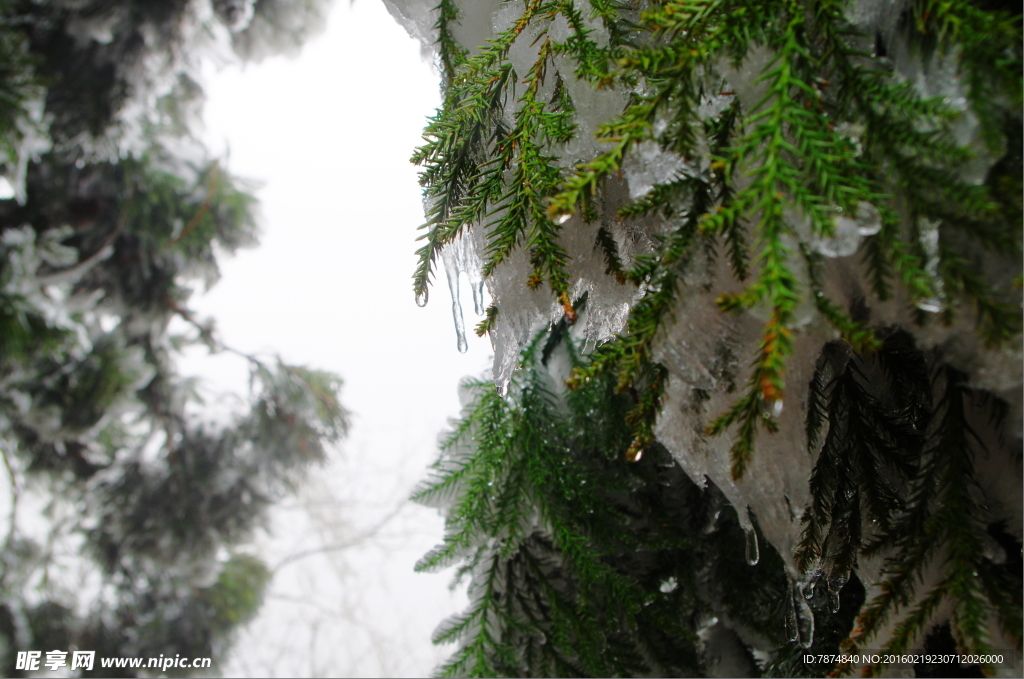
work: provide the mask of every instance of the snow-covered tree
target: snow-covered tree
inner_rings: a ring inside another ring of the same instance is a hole
[[[197,77],[200,58],[253,57],[294,48],[321,23],[323,3],[246,2],[7,2],[0,5],[0,127],[4,198],[0,203],[0,444],[5,470],[7,515],[0,566],[0,667],[4,676],[14,676],[17,650],[94,650],[101,656],[223,658],[235,628],[256,614],[270,572],[245,546],[275,500],[291,490],[346,431],[347,413],[338,402],[339,378],[321,371],[248,355],[252,381],[249,403],[229,420],[205,417],[194,383],[176,373],[174,356],[185,347],[201,342],[214,351],[231,351],[218,341],[212,321],[196,317],[187,306],[194,289],[217,281],[217,257],[257,243],[256,203],[246,182],[230,174],[193,136],[203,98]],[[110,674],[97,663],[94,674]]]
[[[1021,303],[1021,10],[1001,2],[878,0],[510,0],[503,2],[385,0],[392,13],[434,53],[443,79],[443,101],[412,160],[421,165],[427,212],[414,282],[416,300],[425,303],[438,258],[446,265],[460,348],[465,344],[458,281],[465,275],[485,316],[476,331],[490,335],[496,358],[488,380],[466,384],[466,407],[417,499],[442,508],[449,522],[444,542],[420,564],[428,570],[458,564],[459,579],[469,577],[470,609],[441,625],[435,640],[461,644],[441,673],[451,675],[808,674],[891,671],[910,652],[979,654],[960,663],[909,662],[919,677],[942,672],[1020,674],[1022,606]]]

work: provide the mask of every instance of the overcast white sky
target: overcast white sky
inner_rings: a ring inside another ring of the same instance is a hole
[[[343,402],[353,413],[353,429],[330,465],[317,473],[301,500],[276,511],[274,537],[259,544],[271,565],[302,549],[351,540],[373,525],[405,497],[433,459],[437,435],[458,411],[457,382],[464,375],[476,375],[489,365],[490,343],[472,336],[468,354],[458,354],[443,271],[426,309],[415,306],[411,290],[416,228],[422,221],[420,190],[409,158],[438,99],[438,76],[421,60],[419,46],[393,21],[379,0],[337,1],[326,32],[306,46],[300,57],[207,73],[206,137],[213,148],[230,147],[230,171],[259,180],[264,226],[261,246],[224,262],[222,281],[208,294],[191,302],[196,311],[216,317],[222,341],[243,351],[279,353],[288,361],[332,370],[344,377]],[[355,548],[295,562],[278,571],[261,617],[242,635],[226,675],[421,676],[453,648],[431,649],[428,636],[438,621],[462,607],[462,598],[447,592],[448,575],[413,575],[413,563],[442,537],[442,523],[436,512],[409,505],[377,537]],[[194,351],[183,369],[205,376],[214,390],[245,390],[245,365],[230,357],[205,358]]]

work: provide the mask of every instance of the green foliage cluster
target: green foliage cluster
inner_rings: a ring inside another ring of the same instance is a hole
[[[412,496],[415,501],[445,509],[446,539],[418,563],[418,571],[457,566],[456,583],[469,576],[470,609],[443,622],[434,635],[435,643],[461,642],[458,651],[438,670],[442,676],[682,676],[706,673],[715,659],[704,653],[700,633],[711,628],[731,639],[743,672],[802,677],[810,670],[799,660],[804,652],[836,653],[864,597],[855,576],[842,591],[843,608],[829,611],[824,601],[814,601],[813,619],[799,622],[819,630],[810,652],[779,622],[793,611],[794,588],[776,551],[742,530],[736,512],[710,481],[696,486],[659,444],[652,444],[635,464],[623,459],[633,437],[628,418],[634,399],[616,391],[613,379],[604,375],[573,391],[558,387],[551,374],[579,365],[582,359],[564,321],[540,336],[523,352],[523,365],[503,399],[486,380],[462,384],[473,398],[443,445],[431,478]],[[714,615],[745,627],[777,652],[772,664],[761,668],[731,630],[715,624]],[[819,676],[831,667],[810,667],[811,676]]]
[[[210,619],[227,630],[249,621],[255,616],[262,602],[261,594],[271,577],[271,573],[265,564],[257,558],[247,555],[239,554],[232,557],[225,565],[218,576],[217,582],[203,593],[211,610]]]
[[[732,474],[742,478],[760,426],[775,431],[774,406],[784,397],[786,360],[793,350],[793,313],[803,299],[812,297],[819,311],[858,352],[877,347],[871,333],[798,273],[812,239],[833,237],[838,217],[878,212],[880,231],[866,238],[861,254],[877,299],[889,299],[896,280],[915,306],[942,309],[940,321],[949,323],[963,302],[973,307],[981,334],[990,345],[1007,341],[1020,330],[1020,313],[1004,289],[977,270],[982,251],[1019,260],[1021,228],[1013,209],[1020,201],[998,187],[1020,176],[1020,167],[997,169],[980,185],[961,179],[960,170],[974,152],[958,144],[950,127],[961,116],[949,101],[924,97],[893,73],[879,36],[861,36],[845,19],[843,1],[788,2],[716,1],[656,2],[639,14],[627,3],[590,3],[610,36],[607,46],[597,43],[573,1],[527,2],[522,17],[471,57],[453,41],[449,26],[458,16],[451,1],[439,4],[438,45],[447,83],[443,107],[425,128],[426,143],[414,155],[430,206],[413,285],[418,299],[424,300],[439,249],[477,224],[488,231],[483,273],[490,274],[518,247],[528,249],[533,271],[524,283],[535,288],[545,283],[570,320],[575,314],[560,232],[569,214],[596,217],[595,201],[637,144],[651,140],[691,161],[711,152],[711,171],[688,173],[658,186],[618,214],[624,219],[659,210],[675,213],[672,229],[655,254],[625,272],[606,230],[597,238],[613,274],[644,290],[621,337],[601,347],[574,378],[574,384],[604,371],[615,371],[623,388],[646,382],[664,388],[652,375],[651,346],[670,317],[687,257],[704,247],[724,247],[744,292],[719,297],[720,308],[733,313],[763,305],[769,315],[746,390],[708,429],[715,435],[736,428]],[[912,3],[903,17],[901,29],[924,64],[953,59],[968,83],[970,105],[984,124],[991,148],[1000,149],[1019,135],[1021,99],[1021,28],[1019,14],[966,2]],[[557,73],[549,101],[538,100],[537,90],[559,54],[572,58],[576,76],[598,87],[622,87],[633,94],[622,114],[599,129],[607,149],[569,173],[556,164],[559,146],[575,133],[573,104]],[[771,57],[752,83],[765,91],[761,99],[744,110],[737,98],[722,114],[703,120],[697,115],[700,101],[721,95],[723,68],[743,68],[750,51],[763,50]],[[537,37],[538,59],[526,74],[514,73],[507,53],[528,27]],[[647,443],[659,401],[657,392],[638,416],[637,450]],[[921,236],[936,223],[942,229],[936,267]],[[558,43],[547,33],[558,16],[568,23],[570,36]],[[513,97],[517,102],[513,125],[502,114]],[[927,313],[915,311],[917,322],[926,322]]]
[[[986,507],[974,461],[1002,441],[986,440],[973,428],[1005,416],[1005,406],[989,395],[964,387],[963,376],[919,349],[906,331],[880,331],[880,350],[861,357],[839,340],[824,346],[812,385],[807,421],[811,451],[819,455],[810,482],[813,501],[804,514],[805,529],[794,556],[806,579],[791,580],[778,553],[741,529],[737,515],[712,484],[695,485],[656,441],[633,463],[627,462],[638,396],[619,392],[607,373],[571,390],[560,389],[557,377],[584,363],[564,320],[531,342],[504,398],[485,380],[463,384],[473,398],[442,447],[431,477],[412,498],[443,509],[446,515],[446,539],[418,564],[419,571],[457,566],[456,584],[469,576],[470,609],[440,625],[434,643],[461,642],[458,652],[438,671],[445,676],[618,676],[705,673],[715,658],[706,652],[708,620],[714,612],[745,631],[733,652],[748,672],[774,676],[819,676],[852,668],[804,661],[804,655],[865,652],[890,618],[899,623],[884,645],[884,653],[909,653],[915,640],[943,635],[935,626],[937,609],[948,601],[953,613],[945,629],[954,641],[942,653],[990,651],[993,624],[1019,649],[1021,638],[1019,544]],[[856,573],[860,556],[886,555],[879,594],[868,601]],[[919,592],[926,569],[940,562],[941,579]],[[744,644],[753,642],[772,657],[757,665]],[[865,671],[875,677],[884,666],[871,664]]]

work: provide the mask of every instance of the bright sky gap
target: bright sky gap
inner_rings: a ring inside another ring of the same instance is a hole
[[[437,73],[421,57],[419,47],[376,1],[337,2],[324,34],[307,43],[298,58],[274,58],[245,68],[207,69],[206,140],[214,151],[228,150],[230,172],[258,181],[264,226],[260,247],[223,261],[221,282],[207,294],[191,301],[198,313],[215,317],[224,343],[247,352],[280,353],[286,360],[334,371],[343,377],[342,403],[354,413],[352,431],[329,466],[317,475],[298,503],[275,510],[273,536],[259,545],[271,566],[295,554],[359,541],[402,502],[434,457],[436,437],[459,410],[456,385],[462,376],[478,374],[489,365],[490,344],[471,335],[469,352],[459,354],[443,280],[426,309],[415,306],[411,289],[416,229],[423,219],[415,168],[408,161],[425,121],[439,102]],[[414,575],[412,565],[435,541],[443,523],[434,511],[406,504],[393,520],[359,545],[297,560],[279,568],[259,618],[241,636],[225,675],[425,675],[445,653],[430,646],[429,635],[438,620],[462,605],[447,589],[448,575]],[[246,390],[246,366],[228,356],[208,357],[197,348],[182,369],[205,377],[208,393]],[[472,325],[472,300],[462,301]]]

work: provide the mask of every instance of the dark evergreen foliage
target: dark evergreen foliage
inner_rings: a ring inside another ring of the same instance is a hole
[[[460,642],[459,650],[439,671],[445,676],[684,676],[704,673],[721,659],[707,650],[701,635],[725,635],[739,651],[741,669],[792,677],[795,670],[819,677],[832,666],[806,669],[800,659],[805,652],[835,653],[864,597],[856,577],[842,591],[843,607],[835,611],[815,601],[813,615],[819,633],[811,652],[789,639],[782,621],[795,589],[777,552],[761,540],[759,559],[750,559],[749,542],[735,512],[713,484],[695,485],[659,444],[651,444],[635,464],[625,461],[633,436],[627,419],[635,404],[632,396],[616,392],[613,379],[603,376],[571,391],[560,387],[551,375],[564,373],[583,359],[564,321],[538,337],[523,354],[523,364],[504,399],[484,380],[463,383],[472,400],[443,446],[431,478],[414,494],[415,501],[444,508],[447,517],[445,541],[419,563],[420,571],[458,565],[456,581],[470,577],[470,609],[442,623],[435,634],[435,643]],[[761,669],[730,627],[739,625],[780,651],[773,663]]]

